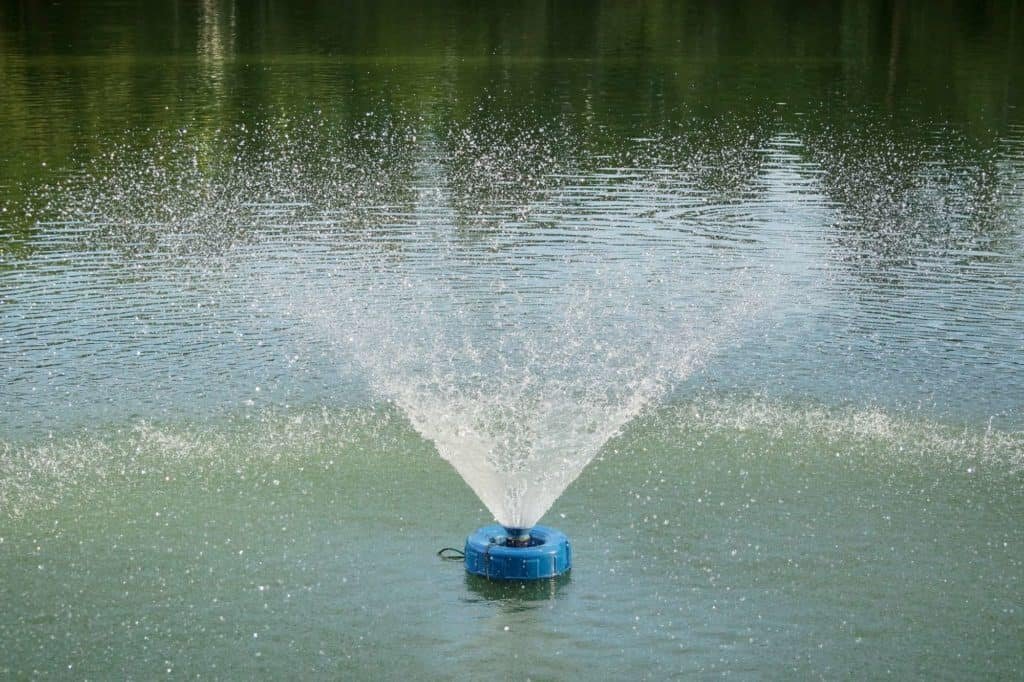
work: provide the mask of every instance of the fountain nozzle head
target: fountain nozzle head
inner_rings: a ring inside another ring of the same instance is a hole
[[[522,547],[526,547],[530,545],[531,538],[530,535],[530,529],[503,527],[507,535],[506,546]]]

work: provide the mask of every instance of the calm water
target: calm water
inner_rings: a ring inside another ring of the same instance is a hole
[[[199,677],[663,678],[667,676],[1019,678],[1024,668],[1024,39],[1024,7],[1018,3],[739,3],[523,3],[501,8],[474,4],[209,2],[0,3],[0,674],[16,678]],[[563,405],[583,444],[595,394],[614,402],[640,376],[662,387],[608,443],[543,518],[572,537],[577,563],[569,580],[521,589],[475,581],[433,555],[492,516],[443,457],[445,439],[423,426],[481,418],[458,400],[498,411],[514,441],[549,443],[552,433],[526,426],[544,399]]]

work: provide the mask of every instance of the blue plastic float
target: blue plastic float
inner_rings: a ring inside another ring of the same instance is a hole
[[[568,572],[571,567],[571,547],[567,536],[558,530],[539,525],[529,529],[508,529],[499,525],[491,525],[480,528],[467,537],[465,545],[465,566],[469,573],[496,580],[533,580],[553,578]]]

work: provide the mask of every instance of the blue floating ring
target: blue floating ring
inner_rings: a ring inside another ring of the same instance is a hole
[[[465,566],[469,573],[497,580],[531,580],[551,578],[564,574],[571,569],[571,548],[567,536],[560,531],[543,526],[535,526],[529,530],[529,543],[526,547],[507,544],[511,532],[498,524],[480,528],[467,537],[465,548]],[[523,531],[512,531],[517,537]]]

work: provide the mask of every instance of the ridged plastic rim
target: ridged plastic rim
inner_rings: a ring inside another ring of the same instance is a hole
[[[567,536],[559,530],[537,525],[530,530],[530,537],[538,543],[527,547],[514,547],[501,544],[509,536],[501,525],[492,525],[479,528],[467,538],[465,548],[465,563],[467,572],[492,579],[526,580],[552,578],[567,572],[571,569],[571,550]]]

